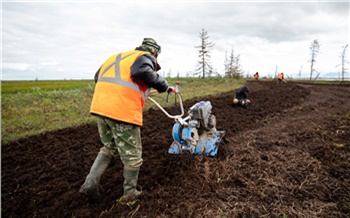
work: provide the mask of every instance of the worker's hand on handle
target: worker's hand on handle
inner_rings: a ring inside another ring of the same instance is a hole
[[[166,98],[166,102],[168,102],[169,95],[172,93],[176,93],[176,91],[174,87],[170,86],[169,86],[167,90],[167,94],[168,93]]]
[[[168,95],[169,94],[173,92],[174,93],[176,93],[176,91],[174,87],[170,86],[169,86],[167,90]]]

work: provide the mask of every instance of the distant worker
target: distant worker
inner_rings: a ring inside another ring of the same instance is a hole
[[[132,50],[113,55],[105,61],[95,75],[95,80],[96,84],[90,110],[91,114],[96,116],[99,136],[103,146],[100,150],[79,192],[87,196],[92,201],[100,200],[100,194],[98,189],[100,178],[114,157],[119,157],[123,164],[123,174],[124,180],[122,201],[136,198],[141,192],[136,189],[140,167],[143,163],[141,138],[140,129],[143,124],[143,116],[142,111],[152,87],[160,93],[165,92],[175,92],[174,87],[169,87],[167,81],[160,76],[157,72],[160,68],[157,58],[161,51],[161,48],[154,39],[145,37],[141,45]]]
[[[278,75],[277,80],[278,78],[277,82],[279,85],[283,83],[282,82],[284,78],[284,73],[282,72],[279,74]]]
[[[248,98],[247,100],[249,89],[247,86],[244,86],[241,90],[237,91],[234,99],[233,100],[234,105],[241,106],[245,108],[249,107],[248,106],[249,103],[250,105],[250,101]]]
[[[259,73],[257,71],[254,75],[254,77],[258,82],[259,80]]]

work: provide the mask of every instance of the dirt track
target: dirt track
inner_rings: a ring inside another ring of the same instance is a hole
[[[350,86],[330,85],[315,85],[290,83],[279,86],[274,82],[251,82],[247,84],[251,91],[248,97],[253,101],[248,109],[233,107],[231,103],[234,91],[215,97],[199,98],[184,102],[187,109],[198,101],[210,100],[213,106],[213,113],[217,119],[217,130],[226,130],[226,135],[220,147],[219,154],[216,158],[188,155],[168,155],[167,150],[172,141],[171,131],[174,122],[156,109],[145,113],[142,131],[144,163],[140,170],[139,188],[143,190],[143,194],[135,205],[123,205],[115,201],[122,195],[122,163],[117,159],[111,164],[101,179],[100,187],[103,198],[99,204],[89,204],[86,198],[78,192],[99,150],[100,144],[95,123],[75,128],[70,128],[24,139],[10,144],[2,145],[1,217],[285,217],[350,217]],[[178,107],[168,109],[175,114]]]

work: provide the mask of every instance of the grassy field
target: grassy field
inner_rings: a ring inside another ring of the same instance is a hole
[[[2,95],[1,104],[2,121],[1,136],[1,143],[5,144],[9,142],[33,135],[40,134],[47,131],[51,131],[68,127],[72,127],[95,121],[94,117],[89,113],[90,105],[94,89],[94,82],[91,80],[63,80],[61,81],[2,81],[1,90]],[[239,88],[244,84],[245,80],[240,80],[217,78],[213,79],[185,78],[171,78],[167,80],[170,85],[175,85],[176,80],[180,82],[179,89],[184,100],[198,96],[215,95],[219,93]],[[168,103],[165,102],[166,94],[153,94],[152,97],[164,107],[174,104],[174,97],[170,98]],[[145,110],[156,106],[149,100],[146,105]]]
[[[65,80],[53,81],[47,80],[49,81],[2,81],[1,88],[1,92],[4,93],[11,93],[24,92],[36,90],[44,90],[49,91],[47,90],[68,89],[76,89],[83,88],[87,86],[93,86],[94,84],[92,80]]]

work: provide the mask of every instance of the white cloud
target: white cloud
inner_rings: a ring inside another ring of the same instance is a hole
[[[40,62],[40,65],[45,66],[56,66],[58,64],[57,60],[56,60],[53,58],[47,58],[45,59]]]
[[[26,71],[30,70],[31,66],[30,64],[22,63],[9,62],[5,62],[3,63],[2,64],[3,70],[9,70],[22,71]]]
[[[171,71],[174,77],[179,71],[183,76],[189,71],[194,71],[198,58],[198,53],[194,46],[200,43],[199,33],[203,27],[208,31],[210,41],[215,43],[212,53],[212,67],[222,73],[225,54],[233,47],[236,54],[241,54],[241,65],[243,70],[252,74],[258,71],[263,76],[274,72],[277,65],[279,70],[294,74],[298,73],[301,66],[304,71],[308,69],[309,47],[313,39],[318,39],[321,44],[321,51],[318,57],[319,72],[334,71],[339,59],[339,54],[348,42],[349,36],[349,3],[345,2],[244,2],[146,2],[103,2],[12,2],[6,1],[2,5],[3,79],[46,78],[58,79],[63,78],[91,79],[104,60],[112,54],[123,51],[133,49],[141,43],[143,37],[154,37],[162,47],[162,53],[159,57],[159,62],[162,67],[161,73],[166,74]],[[14,73],[21,70],[23,73]]]

